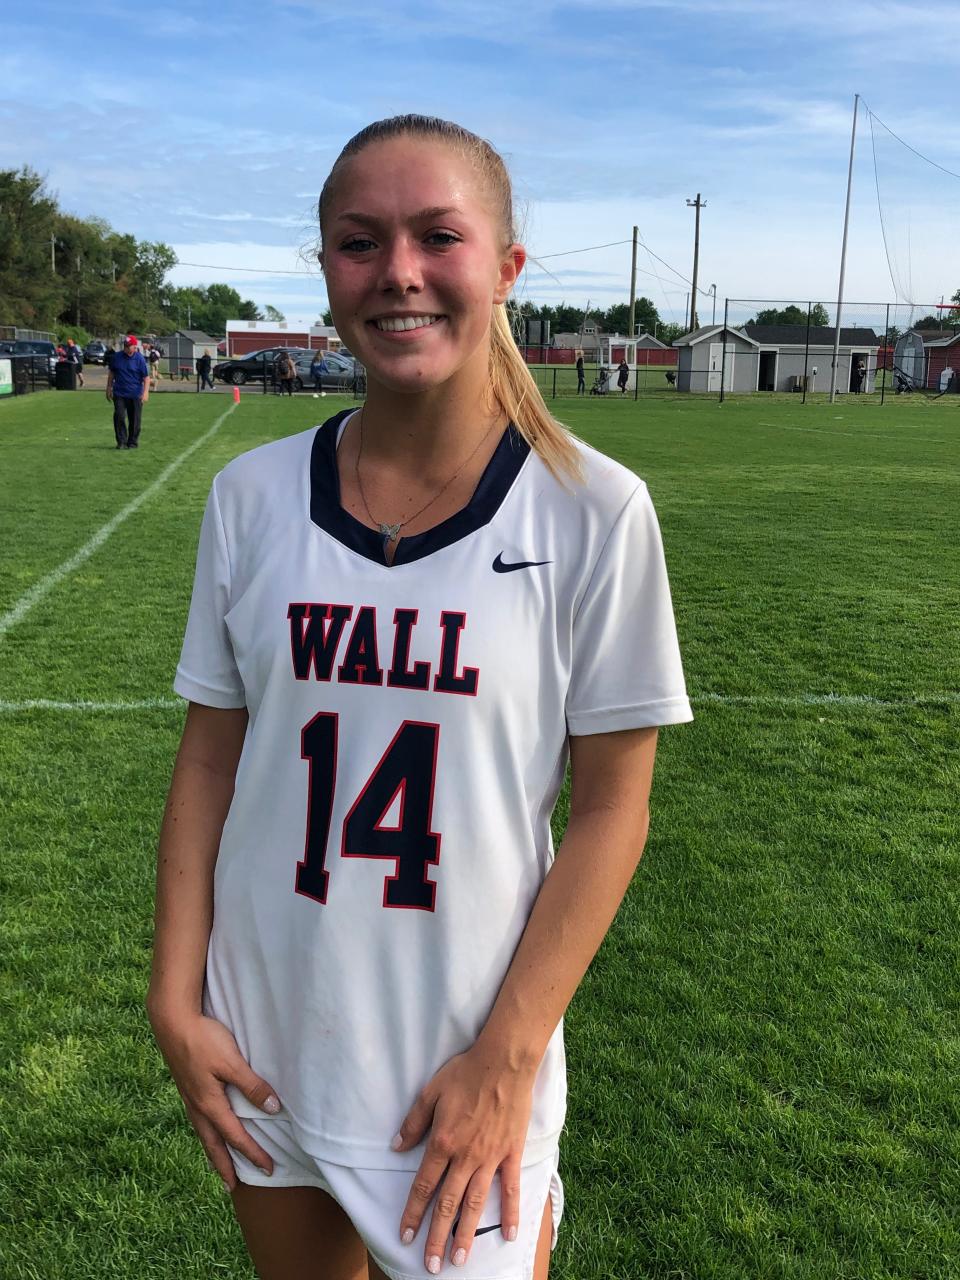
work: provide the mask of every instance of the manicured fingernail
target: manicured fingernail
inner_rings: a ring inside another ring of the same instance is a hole
[[[516,1225],[511,1225],[508,1230],[507,1235],[507,1239],[512,1242],[517,1239],[518,1230]]]
[[[399,1150],[403,1143],[402,1135],[398,1133],[391,1140],[390,1145],[393,1150]]]
[[[269,1114],[276,1115],[281,1110],[281,1105],[278,1099],[274,1095],[270,1095],[264,1102],[262,1109]]]
[[[454,1252],[452,1259],[453,1264],[459,1267],[464,1265],[466,1260],[466,1249],[460,1248]]]
[[[435,1275],[439,1273],[441,1266],[441,1259],[437,1256],[434,1255],[427,1258],[426,1266],[429,1273]]]
[[[404,1229],[401,1235],[401,1242],[405,1245],[410,1244],[414,1238],[414,1231],[409,1227]]]

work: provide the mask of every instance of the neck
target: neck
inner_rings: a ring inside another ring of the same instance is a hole
[[[506,415],[491,395],[486,358],[480,370],[462,369],[444,384],[421,392],[397,392],[369,377],[367,397],[363,409],[363,440],[364,456],[388,462],[402,462],[405,468],[429,472],[433,467],[446,468],[451,458],[459,459],[498,422],[506,426]]]

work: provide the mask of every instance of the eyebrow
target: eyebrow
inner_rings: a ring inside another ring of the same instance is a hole
[[[413,216],[413,221],[431,221],[453,214],[458,214],[462,212],[456,207],[432,206],[420,210]],[[335,221],[348,221],[361,225],[376,228],[380,228],[383,224],[381,220],[372,215],[356,211],[347,211],[337,215]]]

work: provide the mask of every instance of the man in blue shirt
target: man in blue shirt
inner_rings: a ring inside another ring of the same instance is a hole
[[[113,353],[109,360],[106,397],[114,403],[114,426],[116,438],[116,448],[137,448],[141,425],[142,406],[148,398],[149,372],[147,362],[138,348],[138,340],[133,334],[125,337],[122,352]]]

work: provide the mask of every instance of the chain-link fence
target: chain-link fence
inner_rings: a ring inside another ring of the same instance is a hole
[[[844,302],[838,330],[835,302],[730,298],[725,301],[723,323],[695,331],[678,340],[678,391],[716,394],[721,401],[730,394],[798,394],[802,400],[852,394],[877,397],[882,404],[888,394],[911,390],[946,392],[960,360],[960,324],[955,332],[945,318],[935,332],[915,330],[938,316],[937,306],[907,308],[897,304]],[[956,360],[950,366],[951,345]],[[905,350],[911,352],[907,368]]]
[[[290,349],[292,375],[288,378],[282,377],[275,351],[270,351],[229,359],[210,360],[209,381],[259,391],[263,394],[293,394],[302,392],[362,396],[366,391],[366,372],[359,362],[330,354],[323,369],[314,365],[313,356],[325,353]],[[163,356],[159,362],[158,383],[190,384],[199,389],[206,384],[196,361],[174,356]]]
[[[50,360],[46,355],[30,354],[0,354],[0,399],[51,389],[55,384],[54,374]]]

